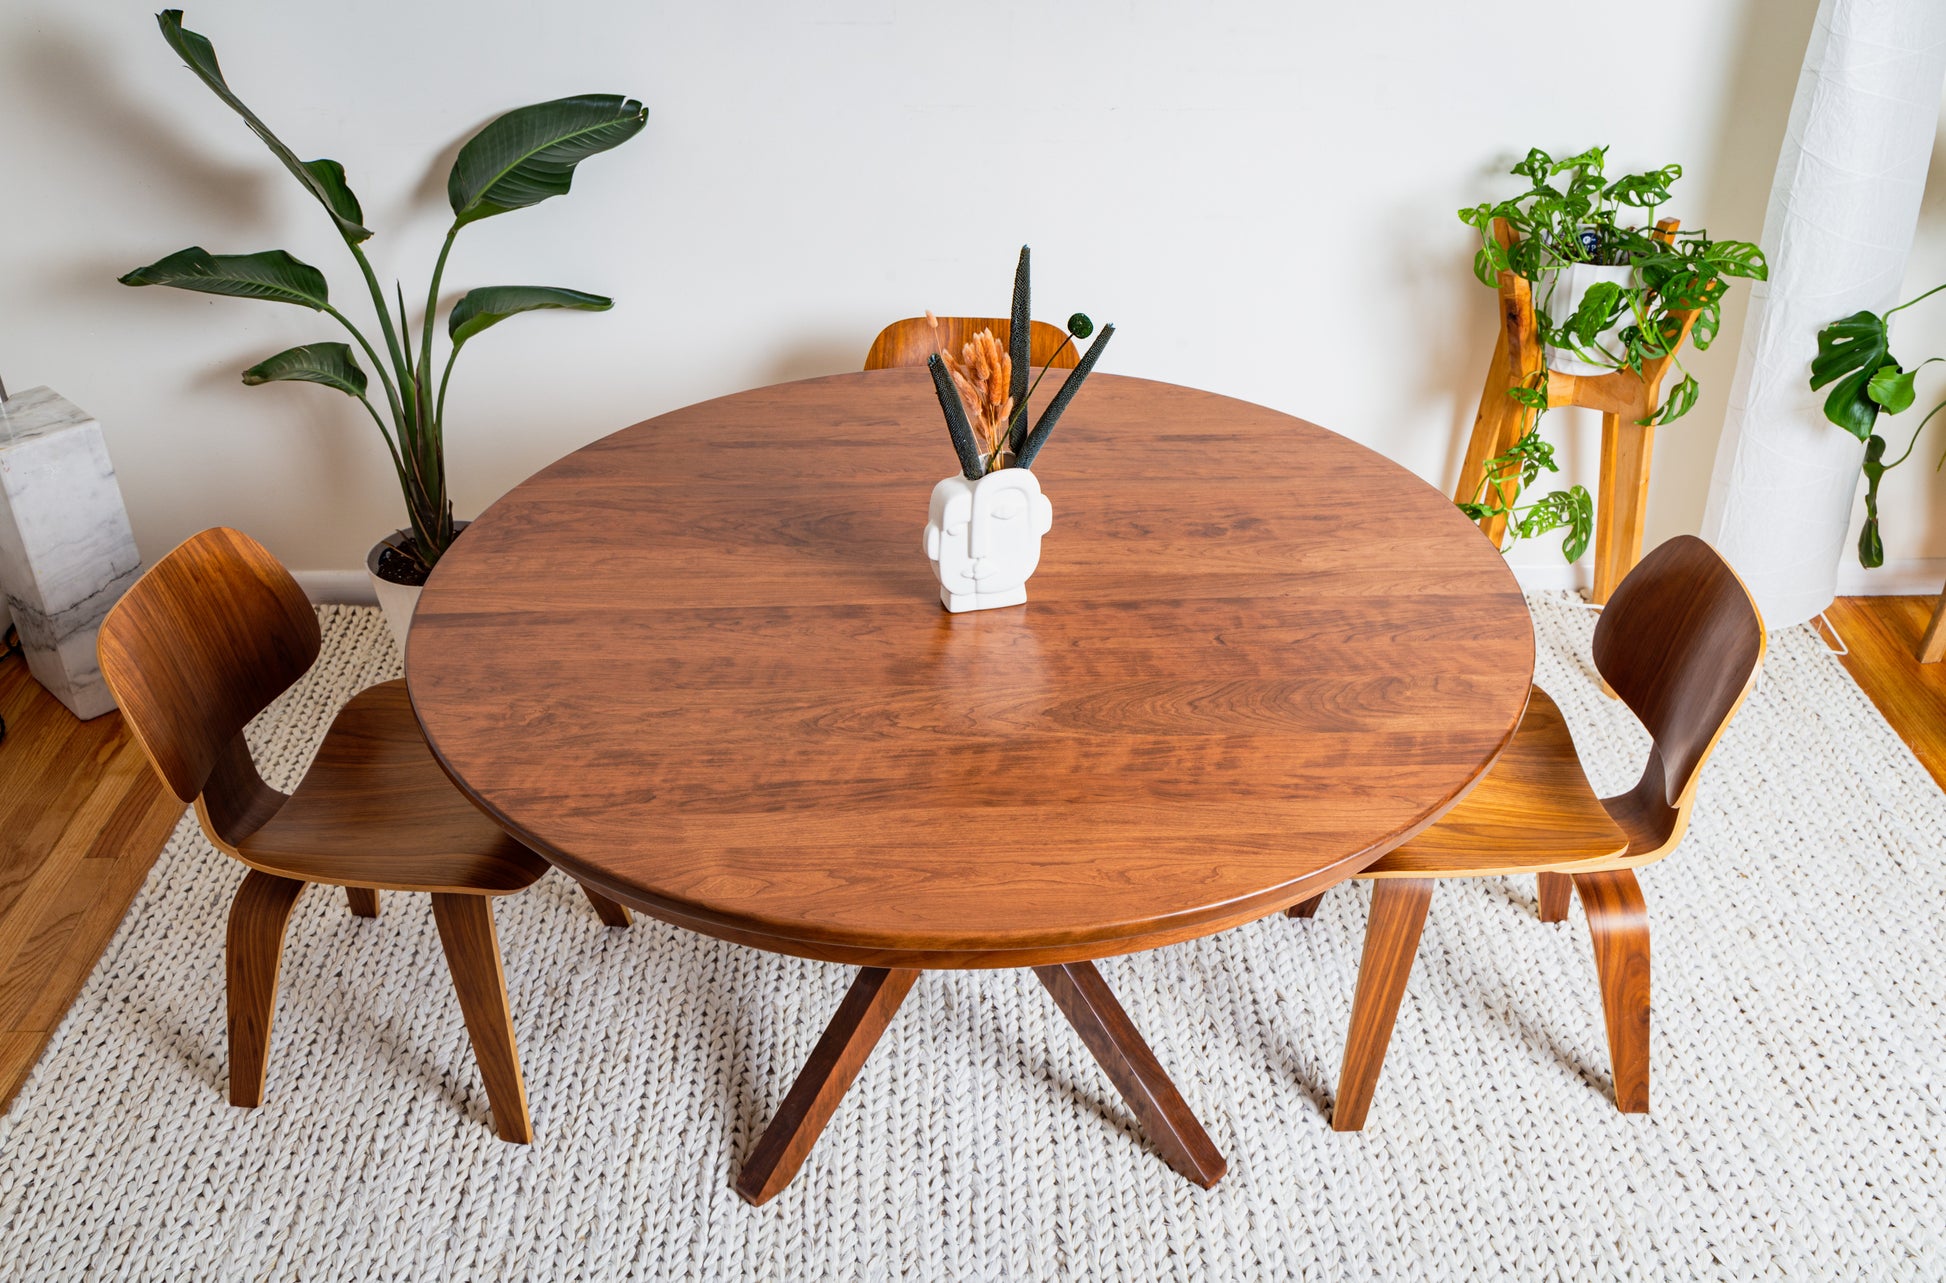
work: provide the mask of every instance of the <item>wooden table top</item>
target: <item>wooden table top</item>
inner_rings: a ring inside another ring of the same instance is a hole
[[[1097,373],[1074,402],[1036,467],[1055,514],[1025,606],[955,615],[943,611],[921,544],[930,490],[956,464],[926,372],[896,369],[771,386],[681,409],[606,437],[544,469],[485,511],[439,565],[421,598],[408,650],[410,695],[436,755],[474,801],[574,877],[662,919],[778,952],[883,967],[1021,966],[1099,957],[1196,937],[1276,911],[1352,875],[1450,808],[1496,758],[1521,716],[1534,666],[1531,620],[1505,561],[1444,495],[1382,456],[1321,428],[1262,407],[1173,385]]]

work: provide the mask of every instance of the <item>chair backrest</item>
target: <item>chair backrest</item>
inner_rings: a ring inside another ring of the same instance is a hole
[[[127,592],[105,618],[97,641],[101,668],[132,732],[171,791],[187,803],[206,790],[244,792],[263,789],[253,770],[240,774],[235,759],[244,726],[308,670],[319,654],[321,637],[315,614],[300,587],[280,563],[256,541],[233,529],[214,528],[193,536],[150,568]],[[218,814],[232,814],[253,800],[242,795],[211,799]]]
[[[939,317],[936,331],[925,316],[896,321],[881,331],[870,348],[863,368],[867,371],[904,367],[924,366],[933,352],[943,349],[957,355],[962,346],[983,329],[990,329],[998,342],[1004,346],[1010,341],[1011,321],[1007,318],[979,318]],[[1030,364],[1069,370],[1077,365],[1080,353],[1072,343],[1063,348],[1067,333],[1046,322],[1033,321],[1030,332]]]
[[[1593,637],[1595,667],[1650,733],[1654,744],[1642,779],[1631,796],[1638,805],[1662,813],[1655,827],[1671,838],[1681,835],[1703,763],[1754,686],[1767,645],[1759,610],[1737,574],[1709,544],[1693,536],[1680,536],[1653,549],[1623,580],[1604,607]]]

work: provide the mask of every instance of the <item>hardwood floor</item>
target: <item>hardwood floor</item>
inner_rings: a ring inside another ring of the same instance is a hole
[[[163,790],[115,714],[80,724],[40,689],[18,656],[0,662],[0,711],[10,730],[0,749],[0,1113],[4,1111],[102,952],[184,808]],[[1840,598],[1826,614],[1851,652],[1842,662],[1937,780],[1946,788],[1946,663],[1921,667],[1913,657],[1935,599],[1928,597]]]
[[[1936,597],[1840,597],[1825,614],[1850,652],[1841,662],[1941,786],[1946,789],[1946,663],[1920,665],[1914,657]]]
[[[165,791],[115,713],[81,723],[31,679],[20,656],[0,661],[0,711],[9,729],[0,746],[0,1112],[4,1112],[108,942],[185,807]]]

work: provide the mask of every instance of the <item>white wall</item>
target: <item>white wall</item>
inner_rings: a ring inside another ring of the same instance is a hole
[[[1003,312],[1017,245],[1035,246],[1038,313],[1056,320],[1079,308],[1120,328],[1103,368],[1200,386],[1296,412],[1374,446],[1444,488],[1452,483],[1493,337],[1492,295],[1469,275],[1470,244],[1453,210],[1512,189],[1497,173],[1530,144],[1564,152],[1606,140],[1616,166],[1686,165],[1676,213],[1719,234],[1755,239],[1815,0],[1686,0],[1643,19],[1594,2],[1154,3],[1143,0],[953,5],[869,0],[723,5],[605,0],[344,0],[328,8],[212,0],[189,8],[187,25],[212,37],[233,86],[303,155],[339,158],[365,206],[375,264],[416,295],[446,223],[444,176],[457,145],[501,109],[577,91],[631,92],[652,107],[643,137],[584,166],[570,196],[468,229],[449,268],[450,284],[557,283],[614,295],[611,314],[519,317],[470,345],[448,405],[454,491],[463,516],[576,445],[668,408],[767,382],[856,368],[881,323],[920,311]],[[281,246],[322,267],[356,310],[358,281],[322,214],[160,41],[147,3],[10,0],[0,8],[0,160],[8,209],[0,247],[0,373],[15,387],[48,382],[102,418],[145,553],[218,521],[251,530],[299,570],[348,569],[403,516],[381,445],[356,404],[318,387],[240,387],[239,370],[288,344],[335,337],[329,321],[298,308],[117,286],[116,275],[191,243],[233,253]],[[1688,420],[1663,433],[1650,509],[1650,542],[1697,526],[1741,329],[1740,293],[1716,347],[1693,362],[1706,390]],[[1893,556],[1946,550],[1946,520],[1925,516],[1916,470],[1889,494]],[[1596,423],[1556,422],[1574,478],[1594,487]],[[1537,58],[1575,40],[1580,65],[1564,71]],[[1518,563],[1560,566],[1552,545],[1517,549]],[[1946,272],[1939,199],[1928,270]]]

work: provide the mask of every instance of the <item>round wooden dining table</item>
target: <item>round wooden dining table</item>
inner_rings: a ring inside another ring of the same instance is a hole
[[[860,967],[850,991],[735,1182],[757,1204],[789,1183],[917,977],[926,969],[1032,967],[1172,1168],[1206,1188],[1226,1170],[1218,1151],[1089,960],[1187,941],[1288,908],[1355,874],[1450,809],[1496,760],[1523,713],[1534,663],[1532,623],[1504,559],[1444,495],[1382,456],[1325,429],[1254,404],[1156,381],[1094,374],[1034,465],[1055,514],[1024,606],[946,613],[921,544],[930,489],[957,464],[927,372],[891,369],[765,387],[670,412],[598,440],[541,471],[484,511],[436,567],[416,611],[406,663],[411,700],[435,755],[461,789],[508,830],[581,882],[659,919],[752,947]]]

